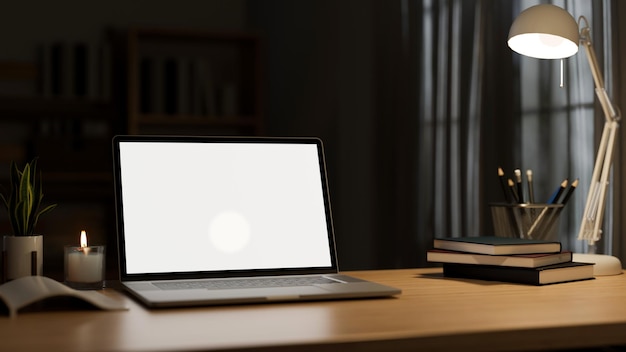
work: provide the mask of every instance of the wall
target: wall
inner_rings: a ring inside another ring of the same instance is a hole
[[[29,0],[3,3],[0,25],[0,42],[2,46],[0,53],[0,62],[14,61],[37,63],[39,46],[60,42],[99,44],[108,28],[123,29],[132,25],[151,26],[179,26],[220,30],[242,30],[245,26],[245,2],[241,0],[186,0],[182,2],[159,0],[139,0],[125,1],[117,0],[95,1],[62,0],[58,1]],[[46,203],[59,202],[59,206],[51,213],[41,218],[38,229],[44,236],[44,246],[45,274],[62,280],[63,264],[63,246],[69,244],[77,245],[80,231],[87,229],[91,244],[108,244],[107,266],[110,270],[109,277],[115,277],[116,251],[112,191],[108,192],[106,187],[98,197],[86,196],[96,182],[87,183],[70,180],[61,190],[44,189]],[[22,140],[28,133],[23,129],[29,129],[28,125],[10,121],[0,121],[0,145]],[[0,235],[8,234],[10,230],[5,211],[0,209]],[[8,164],[0,164],[1,180],[6,180]],[[124,118],[124,110],[120,108],[119,121]],[[103,165],[103,170],[110,170],[111,165]],[[78,160],[69,160],[68,163],[80,164]],[[5,108],[7,115],[13,112],[10,108]],[[4,160],[14,159],[3,154]],[[32,119],[44,117],[39,114]],[[46,161],[42,158],[40,166]],[[25,118],[23,122],[31,121]]]
[[[260,32],[266,39],[266,135],[320,136],[325,142],[340,268],[345,270],[375,268],[374,194],[372,190],[376,181],[371,171],[376,168],[372,156],[374,152],[373,87],[372,1],[269,0],[265,1],[223,0],[188,0],[177,2],[162,0],[151,1],[141,0],[82,1],[76,0],[49,1],[39,0],[3,4],[3,18],[0,22],[0,41],[3,45],[0,60],[35,61],[37,45],[61,40],[98,42],[107,27],[122,28],[132,25],[184,26],[215,29],[248,29]],[[58,216],[71,217],[83,205],[72,205],[57,210]],[[83,223],[102,221],[101,209],[89,209],[90,219],[84,219]],[[79,233],[79,224],[68,228],[69,236]],[[50,238],[56,249],[66,240]]]
[[[267,97],[266,129],[268,134],[276,135],[317,136],[324,141],[327,160],[329,184],[340,267],[345,270],[375,268],[374,224],[373,189],[373,154],[375,146],[373,142],[373,100],[372,73],[372,1],[269,0],[265,1],[250,1],[248,5],[249,27],[262,32],[267,38]]]

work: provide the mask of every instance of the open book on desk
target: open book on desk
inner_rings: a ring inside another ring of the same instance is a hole
[[[124,302],[119,301],[95,291],[82,291],[76,290],[50,278],[42,276],[27,276],[10,281],[4,284],[0,285],[0,307],[6,308],[10,317],[14,317],[22,309],[37,303],[41,303],[45,305],[45,301],[50,299],[63,298],[73,299],[100,309],[107,310],[123,310],[128,309]]]

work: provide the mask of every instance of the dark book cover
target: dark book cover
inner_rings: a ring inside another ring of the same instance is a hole
[[[488,254],[493,255],[525,254],[540,253],[556,253],[561,252],[561,243],[557,241],[552,241],[525,239],[510,237],[484,236],[476,237],[440,238],[434,238],[434,248],[474,253]]]
[[[50,91],[53,96],[61,96],[63,91],[63,69],[64,55],[63,44],[55,43],[50,50]]]
[[[76,98],[75,85],[77,52],[75,50],[75,45],[69,42],[57,42],[52,44],[50,50],[50,62],[49,69],[51,70],[50,75],[50,79],[51,95],[57,97],[72,98]]]
[[[496,281],[534,285],[542,285],[590,279],[594,279],[593,272],[593,264],[589,263],[568,262],[557,264],[534,268],[508,267],[502,266],[448,263],[443,263],[443,272],[445,277],[470,279]]]

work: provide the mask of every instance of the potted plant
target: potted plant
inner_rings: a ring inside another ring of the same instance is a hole
[[[9,219],[13,234],[4,236],[3,240],[4,272],[4,279],[9,280],[34,274],[41,275],[43,266],[43,236],[34,233],[39,217],[55,208],[56,204],[42,207],[43,192],[42,191],[41,174],[37,175],[37,157],[30,161],[20,170],[15,162],[11,163],[10,169],[9,190],[4,194],[0,193],[1,198],[7,210]]]

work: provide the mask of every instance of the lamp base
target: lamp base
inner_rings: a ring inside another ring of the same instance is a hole
[[[600,254],[591,254],[573,253],[573,262],[594,263],[594,276],[606,276],[622,274],[623,273],[621,261],[617,258],[613,256]]]

